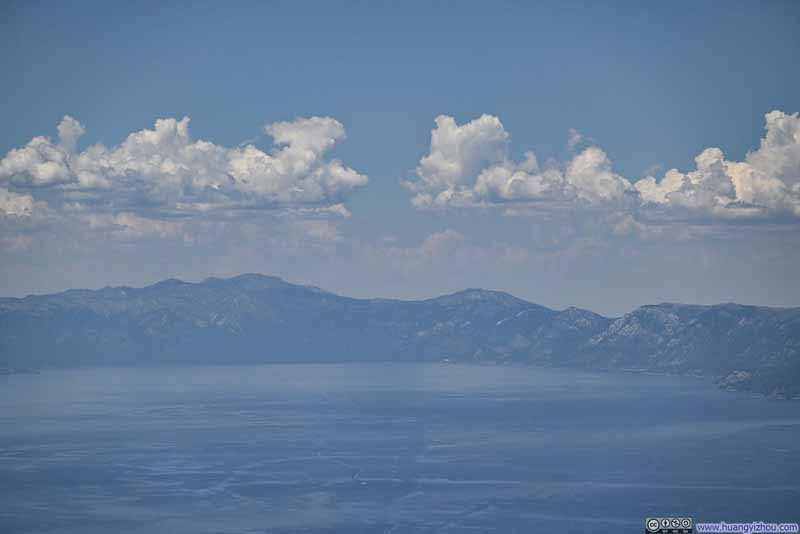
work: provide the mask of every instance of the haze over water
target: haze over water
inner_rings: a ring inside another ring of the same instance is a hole
[[[688,515],[697,520],[797,520],[800,497],[800,404],[714,390],[709,382],[692,378],[615,374],[595,374],[534,368],[422,364],[344,364],[70,370],[0,377],[0,531],[26,533],[403,533],[454,532],[499,533],[611,531],[642,532],[646,516]]]

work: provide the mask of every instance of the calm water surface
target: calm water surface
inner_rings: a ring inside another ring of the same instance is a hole
[[[715,391],[707,382],[687,378],[583,373],[532,368],[410,364],[354,364],[72,370],[0,377],[0,533],[437,533],[642,532],[645,516],[689,515],[698,520],[798,520],[800,509],[800,404]]]

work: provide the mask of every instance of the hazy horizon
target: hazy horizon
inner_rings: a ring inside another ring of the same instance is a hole
[[[73,287],[51,292],[41,293],[31,293],[20,295],[0,295],[0,298],[21,298],[54,295],[72,290],[82,290],[97,291],[109,288],[122,288],[141,289],[154,286],[166,281],[173,280],[189,284],[201,284],[212,279],[228,280],[242,276],[254,275],[272,278],[278,278],[291,285],[310,287],[315,287],[338,296],[364,300],[382,300],[415,301],[429,300],[470,290],[481,290],[505,293],[533,304],[537,304],[555,310],[563,310],[571,308],[584,309],[611,318],[620,316],[637,308],[632,308],[621,314],[608,314],[591,308],[574,305],[569,305],[562,307],[549,306],[547,303],[532,301],[508,291],[489,287],[465,287],[448,292],[443,292],[417,297],[389,297],[382,295],[358,296],[330,290],[317,285],[294,280],[290,280],[268,273],[248,272],[230,276],[209,276],[197,279],[185,279],[174,277],[170,277],[139,285],[116,284],[93,287]],[[671,304],[694,306],[716,306],[729,304],[785,309],[796,308],[800,306],[773,306],[731,301],[721,302],[662,301],[644,303],[640,306]]]

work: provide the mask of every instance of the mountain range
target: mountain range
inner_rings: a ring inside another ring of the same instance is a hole
[[[180,364],[245,364],[271,362],[413,361],[532,364],[587,369],[689,374],[715,377],[721,387],[785,398],[800,397],[800,308],[775,308],[728,304],[708,306],[664,303],[642,306],[621,317],[611,318],[578,308],[555,310],[496,291],[469,289],[441,297],[417,301],[347,298],[315,287],[290,284],[277,277],[247,274],[228,279],[210,278],[195,284],[172,279],[141,288],[117,287],[14,298],[0,298],[0,367],[13,368]]]

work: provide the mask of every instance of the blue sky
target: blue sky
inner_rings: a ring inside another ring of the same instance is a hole
[[[113,150],[131,133],[154,128],[155,119],[191,117],[190,136],[232,149],[248,142],[268,154],[274,146],[263,125],[306,117],[331,117],[347,131],[325,155],[368,179],[366,185],[337,185],[337,192],[313,198],[315,208],[343,204],[349,217],[308,212],[306,201],[269,199],[269,208],[247,206],[255,215],[221,223],[201,215],[134,208],[129,193],[102,193],[102,201],[63,195],[69,179],[44,184],[22,178],[25,169],[0,173],[17,204],[29,197],[48,206],[48,224],[8,213],[2,228],[2,293],[16,295],[81,286],[141,284],[172,276],[194,279],[247,271],[267,272],[353,295],[420,297],[475,285],[505,290],[556,307],[579,305],[614,314],[652,300],[712,302],[731,300],[778,305],[800,305],[800,290],[794,288],[798,219],[789,200],[752,201],[758,216],[731,216],[743,193],[728,193],[728,210],[684,204],[656,218],[646,208],[600,208],[571,189],[542,211],[538,197],[466,192],[477,176],[454,177],[469,206],[451,203],[421,209],[410,202],[415,195],[403,182],[426,183],[425,195],[442,192],[441,178],[419,176],[418,165],[429,152],[437,115],[451,116],[458,128],[486,114],[501,120],[505,154],[476,162],[475,175],[495,165],[522,169],[525,151],[534,151],[540,167],[559,166],[570,189],[569,164],[585,147],[600,147],[626,188],[649,174],[658,182],[671,167],[688,174],[696,169],[695,157],[708,147],[719,147],[727,161],[743,162],[764,138],[765,114],[777,109],[789,117],[800,109],[799,33],[800,8],[796,2],[551,3],[327,2],[188,3],[60,4],[10,2],[0,6],[0,64],[7,80],[0,87],[0,156],[23,147],[35,136],[57,137],[56,127],[67,114],[84,128],[76,154],[97,142]],[[145,222],[130,232],[118,216],[128,213],[157,222],[183,221],[179,231]],[[790,155],[779,174],[789,192],[799,171]],[[600,226],[618,227],[638,223],[636,236],[598,230]],[[64,207],[92,203],[92,220]],[[769,151],[754,166],[761,173],[777,156]],[[580,142],[568,146],[571,128],[581,134]],[[98,215],[118,218],[105,228]]]

